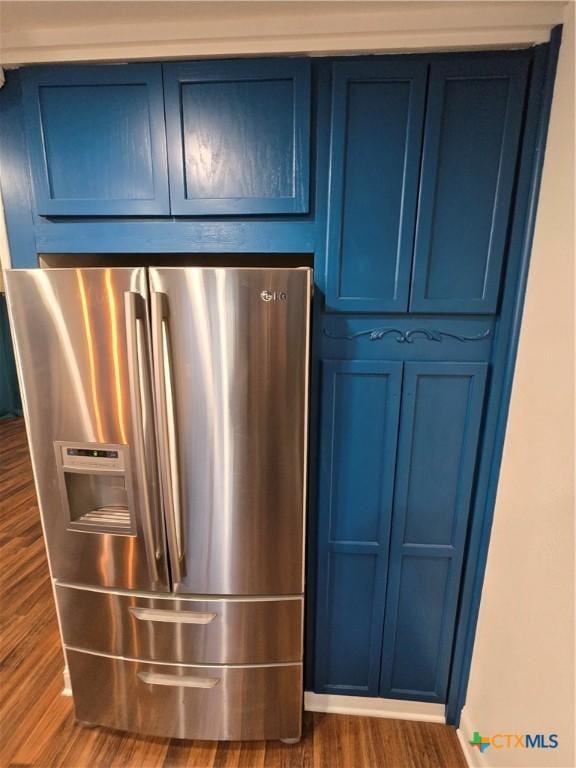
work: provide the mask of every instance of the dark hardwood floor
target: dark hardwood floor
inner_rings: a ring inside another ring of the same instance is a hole
[[[0,767],[81,768],[262,768],[466,768],[454,729],[443,725],[341,715],[306,714],[304,735],[300,744],[289,746],[277,742],[227,743],[198,742],[150,738],[98,728],[86,729],[76,725],[72,698],[61,696],[63,662],[24,427],[21,419],[0,422],[0,589],[1,605],[0,628]]]

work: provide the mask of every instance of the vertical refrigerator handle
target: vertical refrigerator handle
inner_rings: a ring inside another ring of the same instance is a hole
[[[148,357],[147,352],[142,352],[143,336],[145,332],[146,308],[144,298],[138,293],[128,291],[124,293],[128,356],[128,367],[133,428],[135,439],[135,454],[137,465],[138,488],[142,513],[142,519],[148,565],[153,582],[159,581],[158,563],[159,551],[157,521],[153,511],[154,492],[150,485],[151,475],[146,447],[145,423],[151,423],[152,400],[149,376],[149,369],[146,364]]]
[[[163,497],[173,580],[180,583],[185,578],[185,544],[180,505],[180,487],[178,473],[178,460],[175,409],[172,379],[171,350],[169,328],[168,298],[164,293],[151,291],[152,324],[152,341],[154,356],[154,376],[158,429],[159,454]]]

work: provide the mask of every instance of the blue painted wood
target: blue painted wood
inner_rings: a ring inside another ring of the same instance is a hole
[[[530,53],[524,51],[505,54],[451,55],[432,59],[429,86],[410,310],[416,312],[492,313],[496,310],[506,241]]]
[[[32,268],[37,266],[35,235],[33,225],[29,165],[24,132],[24,120],[22,112],[20,74],[18,70],[5,71],[6,82],[0,91],[0,181],[8,241],[13,266]]]
[[[164,75],[172,212],[177,215],[234,215],[307,212],[309,191],[310,61],[305,59],[259,59],[239,61],[172,63],[164,65]]]
[[[417,57],[385,58],[360,61],[336,62],[333,66],[329,201],[328,208],[326,309],[353,312],[403,311],[407,309],[412,254],[425,96],[427,60]]]
[[[490,359],[492,344],[495,337],[495,322],[493,318],[484,316],[465,316],[453,317],[404,315],[355,315],[340,313],[324,315],[318,319],[320,334],[316,342],[318,353],[325,358],[396,360],[401,361],[415,360],[486,361]]]
[[[318,571],[316,629],[316,690],[356,695],[377,695],[386,581],[387,559],[401,380],[401,364],[375,361],[323,361],[322,382],[318,539]]]
[[[461,711],[464,706],[490,536],[519,336],[547,135],[562,28],[558,25],[552,32],[550,44],[535,47],[515,205],[511,224],[510,257],[504,285],[502,308],[497,341],[494,348],[490,394],[487,404],[484,443],[478,473],[476,498],[462,583],[459,612],[446,711],[447,722],[458,726]]]
[[[161,259],[161,253],[313,253],[315,241],[315,224],[309,221],[284,222],[280,221],[184,221],[180,220],[108,221],[98,222],[40,222],[35,229],[39,253],[158,253]]]
[[[15,361],[12,346],[7,311],[6,300],[4,294],[0,293],[0,418],[22,415],[22,409],[17,378]]]
[[[319,464],[321,388],[322,349],[320,332],[324,297],[323,275],[328,154],[328,138],[330,106],[330,66],[329,61],[314,61],[314,76],[312,82],[312,121],[315,130],[312,139],[313,174],[311,207],[315,221],[314,264],[314,289],[312,301],[310,360],[308,490],[306,532],[306,571],[305,576],[306,590],[304,636],[304,689],[310,691],[315,690],[316,630],[317,603],[318,599],[317,585],[318,573],[317,548],[319,536],[318,519],[319,474],[317,468]]]
[[[23,69],[24,106],[37,212],[49,216],[101,215],[160,215],[169,213],[169,200],[161,66],[157,64],[132,64],[110,66],[36,67]]]
[[[442,702],[446,696],[461,571],[479,440],[487,367],[485,363],[407,362],[404,367],[399,439],[394,495],[394,506],[384,632],[380,692],[382,696]]]

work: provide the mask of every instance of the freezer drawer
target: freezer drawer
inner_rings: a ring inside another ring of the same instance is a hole
[[[269,598],[257,600],[241,599],[204,599],[158,598],[126,593],[96,591],[57,584],[56,590],[65,644],[86,650],[153,661],[200,664],[248,664],[302,661],[302,646],[303,598]]]
[[[81,721],[154,736],[194,739],[237,740],[291,739],[300,737],[302,705],[302,666],[298,664],[270,666],[192,666],[155,664],[97,655],[67,648],[67,652],[77,717]]]

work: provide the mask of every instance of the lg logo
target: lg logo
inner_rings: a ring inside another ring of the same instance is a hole
[[[260,299],[266,302],[277,301],[287,301],[287,294],[282,291],[278,292],[274,291],[264,290],[260,292]]]

